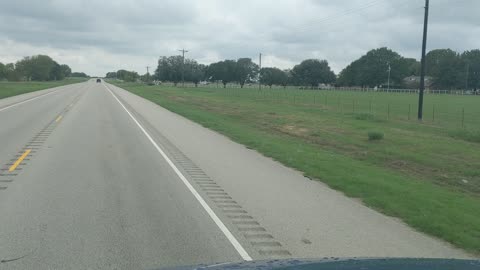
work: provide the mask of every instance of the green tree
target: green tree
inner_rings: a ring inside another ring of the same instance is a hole
[[[0,80],[2,80],[6,78],[6,69],[4,64],[0,62]]]
[[[397,53],[387,48],[381,48],[372,50],[358,59],[354,61],[344,69],[343,69],[339,75],[338,82],[339,85],[348,86],[363,86],[372,87],[386,84],[388,80],[388,67],[390,64],[390,75],[391,85],[401,85],[404,78],[411,75],[415,75],[418,73],[419,63],[414,59],[410,59],[404,58]]]
[[[245,83],[246,82],[253,81],[257,75],[258,74],[258,70],[259,68],[257,64],[253,63],[251,59],[249,58],[239,58],[236,62],[236,67],[234,73],[235,79],[240,85],[242,89]]]
[[[139,77],[138,73],[133,71],[121,70],[119,70],[115,73],[117,74],[117,78],[124,81],[129,82],[135,82]]]
[[[293,83],[293,74],[291,69],[285,69],[287,70],[283,70],[285,77],[283,77],[281,82],[280,84],[286,88],[286,86]]]
[[[158,80],[165,81],[172,81],[175,85],[182,80],[182,73],[183,71],[184,80],[195,83],[197,86],[199,82],[204,79],[205,75],[205,66],[198,63],[192,59],[187,59],[187,57],[184,61],[182,56],[174,56],[166,57],[164,56],[159,59],[157,68],[154,75]]]
[[[450,49],[437,49],[429,52],[426,56],[426,75],[433,77],[433,86],[436,88],[450,89],[457,88],[464,88],[466,67],[459,54],[454,51]]]
[[[466,87],[475,89],[479,89],[480,87],[480,49],[475,49],[477,50],[466,51],[462,53],[461,58],[466,67],[465,72],[465,79]]]
[[[49,80],[63,80],[65,77],[64,70],[63,70],[61,65],[54,61],[53,67],[52,67],[50,71]]]
[[[189,81],[194,83],[197,88],[199,82],[205,79],[206,66],[202,64],[200,64],[195,61],[190,59],[186,59],[185,68],[185,80]]]
[[[157,68],[155,72],[155,77],[162,81],[168,81],[173,82],[176,86],[178,82],[182,80],[182,72],[183,56],[173,56],[167,57],[163,56],[158,60],[158,64]]]
[[[117,72],[113,71],[115,72],[110,72],[106,73],[106,76],[104,77],[109,78],[117,78]]]
[[[70,77],[72,72],[71,68],[67,65],[66,64],[62,64],[61,66],[60,64],[61,72],[63,73],[64,77]]]
[[[413,58],[402,58],[400,61],[407,66],[407,75],[410,76],[419,76],[420,74],[420,70],[421,66],[420,62]],[[402,79],[404,79],[403,77]]]
[[[212,63],[208,68],[206,72],[207,77],[212,81],[221,81],[225,88],[227,84],[234,81],[238,78],[235,73],[237,68],[236,61],[234,60],[225,60],[216,63]]]
[[[89,77],[86,73],[80,72],[73,72],[69,75],[72,77],[80,77],[85,78]]]
[[[336,77],[334,73],[330,68],[326,60],[308,59],[295,66],[292,71],[294,81],[301,85],[307,86],[316,87],[321,83],[328,84],[336,82]]]
[[[261,76],[260,79],[261,83],[267,85],[271,88],[273,84],[274,85],[279,85],[286,86],[286,85],[288,81],[288,76],[286,72],[274,67],[265,67],[267,68],[262,68],[260,72]]]
[[[5,78],[9,81],[20,81],[22,77],[22,76],[15,67],[15,64],[11,63],[9,63],[5,65]]]
[[[13,81],[23,80],[32,81],[30,80],[38,81],[59,80],[63,79],[71,74],[71,70],[69,66],[65,64],[61,65],[56,62],[50,57],[46,55],[34,55],[36,56],[25,57],[14,64],[9,64],[4,66],[3,71],[3,78],[7,78],[7,80],[15,80]]]
[[[52,72],[54,77],[59,74],[57,70],[52,71],[54,68],[57,69],[57,64],[53,59],[46,55],[35,55],[37,56],[26,57],[16,63],[15,67],[18,73],[27,80],[42,81],[46,81],[52,79]]]

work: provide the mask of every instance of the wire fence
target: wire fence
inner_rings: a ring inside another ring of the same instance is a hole
[[[326,91],[333,91],[376,92],[401,93],[412,94],[418,94],[420,89],[392,88],[379,88],[357,87],[335,87],[331,86],[321,87],[314,87],[314,88],[302,86],[291,86],[293,85],[284,86],[274,85],[270,86],[254,84],[246,84],[242,87],[240,84],[234,83],[229,83],[225,86],[219,82],[204,84],[200,83],[196,85],[187,81],[185,84],[179,83],[176,85],[177,87],[196,88],[224,88],[270,90],[297,90]],[[427,94],[456,95],[480,95],[480,90],[448,89],[449,90],[441,89],[426,89],[424,93]],[[169,86],[175,86],[174,83],[168,82],[164,82],[160,85]]]
[[[198,85],[199,92],[209,91],[216,95],[223,95],[243,99],[255,100],[261,102],[270,102],[287,105],[320,107],[325,110],[331,111],[361,119],[401,121],[417,122],[418,96],[418,90],[406,89],[392,89],[352,88],[304,89],[297,87],[262,87],[260,91],[258,86],[246,85],[242,89],[239,85],[229,84],[224,89],[222,84],[212,84],[208,85]],[[438,128],[443,128],[451,130],[466,130],[480,132],[480,95],[474,95],[458,90],[429,90],[425,98],[423,118],[422,123]],[[195,85],[186,83],[184,87],[189,88],[195,87]],[[161,86],[173,86],[173,84],[165,84]],[[184,86],[177,84],[180,88]]]

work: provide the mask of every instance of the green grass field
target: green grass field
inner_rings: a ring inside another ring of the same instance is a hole
[[[85,81],[88,79],[80,78],[68,78],[61,81],[55,81],[39,82],[35,81],[23,82],[16,82],[0,81],[0,99],[3,98],[31,92],[50,88],[69,84],[81,82]]]
[[[351,197],[359,198],[367,205],[388,215],[398,217],[416,229],[443,239],[472,252],[480,255],[480,165],[479,120],[480,97],[468,96],[426,95],[425,121],[420,123],[414,119],[416,114],[416,96],[411,94],[364,93],[348,92],[283,90],[251,90],[212,88],[179,88],[120,83],[115,84],[216,131],[304,173],[308,177],[321,181]],[[369,141],[368,133],[383,133],[384,139]],[[466,111],[462,125],[461,111]],[[433,118],[433,105],[437,110]],[[410,120],[407,118],[410,104]]]

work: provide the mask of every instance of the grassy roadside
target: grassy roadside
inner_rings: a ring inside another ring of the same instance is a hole
[[[82,82],[88,80],[81,78],[70,78],[60,81],[55,81],[39,82],[35,81],[23,82],[14,82],[0,81],[0,99],[8,97],[36,91],[64,85]]]
[[[349,196],[361,199],[365,204],[386,214],[400,218],[411,226],[421,231],[444,239],[459,247],[480,254],[480,144],[452,137],[449,130],[438,129],[434,126],[396,120],[389,121],[358,113],[339,113],[326,106],[284,103],[273,100],[245,98],[234,95],[227,95],[216,89],[190,89],[153,87],[131,84],[117,84],[117,85],[216,131],[304,173],[308,176],[321,181]],[[366,135],[370,131],[382,131],[386,136],[382,141],[369,142]]]

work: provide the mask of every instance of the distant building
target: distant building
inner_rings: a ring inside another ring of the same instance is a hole
[[[404,84],[406,88],[414,89],[418,89],[420,86],[420,76],[410,76],[403,79],[403,84]],[[431,88],[431,87],[433,83],[433,78],[429,76],[425,76],[425,88],[427,89]]]
[[[329,84],[319,83],[318,88],[319,89],[332,89],[332,86]]]

